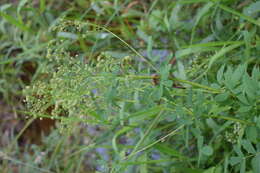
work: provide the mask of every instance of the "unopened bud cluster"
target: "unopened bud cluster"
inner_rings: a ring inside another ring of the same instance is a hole
[[[226,131],[225,133],[225,137],[228,142],[232,143],[236,143],[239,136],[241,136],[241,135],[243,132],[243,128],[241,124],[242,123],[237,123],[239,122],[235,123],[234,124],[232,130],[233,131]]]

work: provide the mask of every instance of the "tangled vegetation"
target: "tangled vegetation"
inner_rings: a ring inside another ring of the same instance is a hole
[[[25,127],[18,132],[17,136],[10,139],[11,146],[0,150],[0,164],[5,172],[12,172],[16,164],[18,172],[85,172],[144,173],[152,172],[201,173],[260,173],[260,71],[259,67],[260,43],[260,5],[259,1],[211,0],[191,0],[117,1],[81,0],[57,2],[23,0],[16,4],[3,3],[0,7],[0,37],[2,44],[0,48],[0,98],[15,109],[21,119],[27,118]],[[42,134],[41,145],[28,144],[19,147],[19,140],[25,130],[34,120],[52,119],[55,123],[49,135]]]

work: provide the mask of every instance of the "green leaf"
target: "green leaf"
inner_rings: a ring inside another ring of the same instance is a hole
[[[245,72],[245,65],[239,65],[233,73],[231,77],[231,81],[235,87],[236,83],[237,85],[238,83],[242,77]]]
[[[249,77],[250,76],[246,73],[243,78],[243,83],[244,89],[247,95],[250,99],[255,100],[257,96],[257,93],[256,95],[258,88],[258,83]]]
[[[219,84],[222,84],[224,71],[225,67],[225,65],[222,65],[220,69],[218,70],[217,75],[217,80]]]
[[[251,143],[252,142],[250,142],[247,140],[242,140],[242,142],[241,142],[243,147],[247,152],[252,154],[256,153],[256,151]]]
[[[241,150],[241,146],[237,144],[238,145],[234,145],[233,148],[236,153],[237,153],[240,158],[244,158],[244,155]]]
[[[208,66],[207,71],[212,67],[213,63],[223,56],[227,53],[237,48],[238,47],[239,47],[243,44],[241,43],[237,43],[239,44],[234,44],[223,48],[210,58],[210,60]]]
[[[157,106],[144,110],[131,114],[128,118],[128,119],[136,117],[140,117],[140,118],[142,117],[144,119],[148,117],[153,116],[157,114],[163,110],[166,109],[162,106]]]
[[[26,4],[28,0],[20,0],[20,1],[17,8],[17,14],[20,15],[20,12],[23,7],[24,5],[25,7],[25,3]]]
[[[129,131],[133,129],[129,127],[125,127],[116,132],[112,140],[112,146],[114,150],[117,154],[119,154],[119,150],[117,146],[117,142],[116,141],[118,137],[124,133],[128,132]]]
[[[201,169],[195,169],[189,168],[178,166],[174,166],[175,170],[174,168],[174,171],[171,172],[176,173],[174,172],[178,173],[203,173],[203,170]]]
[[[199,136],[197,135],[198,136],[197,139],[197,145],[199,150],[201,150],[203,146],[204,141],[204,137],[200,135]]]
[[[45,11],[46,7],[46,0],[40,0],[40,13],[43,13]]]
[[[238,16],[241,18],[246,20],[258,26],[260,26],[260,22],[259,22],[251,17],[240,13],[234,10],[233,9],[226,6],[222,4],[218,4],[220,3],[216,4],[222,9],[228,12]]]
[[[242,159],[241,163],[239,164],[241,164],[240,167],[240,173],[245,173],[246,169],[246,159]]]
[[[10,4],[5,4],[0,6],[0,11],[4,11],[13,6],[11,5],[13,4],[8,3]]]
[[[224,173],[227,173],[229,162],[230,164],[228,156],[226,155],[225,154],[224,163]]]
[[[14,25],[23,31],[30,31],[30,29],[25,25],[21,22],[17,20],[13,17],[5,13],[0,11],[0,16],[1,16],[10,23]]]
[[[259,173],[260,171],[260,155],[258,154],[252,159],[252,163],[253,173]]]
[[[175,52],[177,53],[175,55],[177,59],[179,59],[183,57],[191,54],[200,53],[214,51],[219,50],[219,48],[215,47],[193,47],[191,48],[182,49]]]
[[[232,166],[233,166],[239,163],[244,159],[240,157],[231,157],[229,161],[229,162],[231,165]]]
[[[257,129],[255,126],[250,126],[246,128],[246,133],[247,139],[248,139],[252,142],[257,143],[258,134]]]
[[[222,102],[228,99],[229,95],[229,93],[225,92],[224,93],[218,94],[215,98],[216,101],[218,102]]]
[[[75,34],[70,32],[58,32],[57,35],[57,37],[70,39],[75,40],[79,39],[77,38],[79,37]]]
[[[210,3],[205,4],[199,11],[196,15],[194,24],[192,29],[191,38],[190,44],[191,43],[193,42],[194,34],[195,36],[196,27],[203,16],[206,15],[214,4],[212,2],[208,2]]]
[[[246,98],[244,93],[242,93],[236,96],[242,103],[243,103],[247,105],[250,105],[247,99],[248,98]]]
[[[257,117],[256,124],[259,129],[260,127],[260,117]]]
[[[162,83],[161,82],[159,86],[158,86],[150,93],[152,101],[153,100],[157,100],[155,101],[160,100],[163,95],[164,91],[164,87]]]
[[[148,173],[148,167],[146,163],[148,160],[147,153],[145,153],[139,157],[138,160],[139,161],[144,163],[140,165],[140,170],[139,168],[140,172],[144,173]]]
[[[139,17],[143,15],[143,13],[137,10],[135,10],[131,8],[132,9],[127,10],[127,12],[122,14],[121,17],[124,18],[128,18],[129,19],[130,18]],[[84,3],[87,3],[85,2],[87,1],[83,0]]]
[[[163,65],[160,69],[160,73],[161,77],[160,79],[163,81],[167,80],[168,79],[171,67],[171,66],[172,65],[168,64],[164,66]]]
[[[252,79],[256,81],[258,81],[260,78],[260,72],[258,67],[256,66],[254,66],[252,73]]]
[[[179,21],[179,16],[177,15],[179,15],[181,11],[182,5],[178,4],[176,5],[175,6],[172,11],[171,14],[169,21],[171,28],[171,29],[175,29],[179,27],[181,24],[180,19]]]
[[[223,173],[223,169],[222,166],[219,166],[215,168],[215,172],[213,173]]]
[[[173,81],[171,80],[165,80],[167,81],[163,81],[163,85],[169,88],[171,88],[173,85]]]
[[[244,113],[249,112],[252,108],[252,106],[246,106],[242,105],[238,110],[239,113]]]
[[[231,77],[233,73],[233,69],[232,66],[228,66],[227,69],[224,74],[225,79],[225,83],[227,86],[227,82],[228,84],[231,80]]]
[[[245,44],[245,52],[244,50],[245,54],[245,58],[247,59],[251,57],[250,56],[251,52],[250,54],[251,49],[252,45],[251,47],[252,38],[251,33],[247,32],[249,31],[244,31],[241,33],[243,33]]]
[[[215,115],[220,114],[220,113],[229,111],[231,108],[231,106],[219,106],[215,104],[213,105],[212,106],[212,107],[209,112],[210,114]]]
[[[187,4],[198,3],[207,2],[210,0],[182,0],[177,3],[183,4]]]
[[[166,14],[164,17],[164,20],[163,20],[166,27],[169,32],[171,28],[170,27],[170,26],[169,20]]]
[[[147,54],[149,59],[150,58],[152,61],[154,59],[152,55],[153,43],[152,37],[150,35],[148,38]]]
[[[155,147],[157,149],[161,152],[167,155],[180,158],[181,160],[181,158],[184,159],[182,158],[188,159],[184,156],[178,151],[174,149],[173,148],[173,147],[168,146],[165,144],[156,144]]]
[[[177,61],[177,66],[178,70],[175,74],[177,78],[183,79],[186,80],[187,79],[186,74],[185,68],[182,62],[181,61]]]
[[[211,156],[213,154],[213,150],[211,146],[204,146],[201,151],[202,153],[203,154],[207,156]]]
[[[211,128],[212,128],[213,132],[215,133],[213,134],[217,133],[220,128],[220,127],[212,118],[208,118],[206,121],[208,126]]]
[[[247,7],[243,9],[243,13],[247,16],[251,16],[252,17],[257,16],[257,13],[260,12],[260,1],[254,3],[252,3]]]
[[[203,172],[204,173],[222,173],[221,170],[222,170],[221,167],[212,167]]]
[[[91,116],[97,120],[104,122],[102,121],[104,121],[103,117],[94,110],[87,110],[85,111],[86,115]],[[82,106],[83,109],[86,109],[84,108],[86,107]]]
[[[139,29],[137,31],[138,38],[139,37],[147,43],[149,42],[149,37],[143,30]]]

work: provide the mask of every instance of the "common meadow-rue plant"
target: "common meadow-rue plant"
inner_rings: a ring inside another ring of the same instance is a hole
[[[56,119],[57,127],[62,133],[55,130],[46,138],[42,146],[32,147],[35,159],[33,163],[55,172],[78,172],[86,160],[93,160],[90,164],[100,172],[141,172],[220,173],[237,172],[260,173],[259,138],[260,119],[259,114],[259,76],[259,3],[251,1],[235,1],[231,0],[219,1],[133,1],[101,1],[91,0],[85,4],[91,4],[90,10],[80,12],[82,1],[70,2],[74,9],[62,12],[63,20],[55,20],[56,12],[44,10],[44,4],[54,3],[42,0],[40,13],[33,11],[34,7],[22,8],[27,1],[20,1],[18,10],[14,9],[14,14],[20,16],[19,20],[7,15],[10,5],[3,8],[0,14],[10,23],[21,29],[17,33],[17,28],[8,26],[1,36],[2,40],[8,40],[7,46],[3,45],[6,52],[12,52],[14,46],[23,51],[18,58],[9,60],[7,55],[1,63],[2,88],[13,83],[18,86],[15,75],[21,73],[18,68],[24,61],[33,60],[39,65],[31,84],[23,90],[27,107],[27,114],[39,119],[44,118]],[[102,130],[87,141],[84,131],[92,125]],[[36,36],[26,31],[31,29],[38,31],[38,27],[45,31]],[[32,21],[21,20],[21,14],[28,12],[28,19],[35,17]],[[163,57],[154,54],[158,50],[168,53]],[[44,55],[45,49],[44,41],[48,41],[47,56]],[[1,21],[1,31],[6,27],[6,21]],[[11,33],[15,33],[19,36],[12,38],[6,37]],[[67,135],[66,130],[74,134],[70,139]],[[11,62],[16,62],[14,75]],[[45,154],[40,154],[43,145],[46,149]],[[82,22],[85,18],[93,22]],[[46,29],[47,23],[53,26]],[[35,61],[34,56],[38,57]]]
[[[140,80],[136,75],[136,71],[133,60],[130,56],[122,57],[121,59],[115,58],[106,53],[102,53],[95,58],[91,59],[86,58],[76,40],[71,40],[71,38],[60,38],[50,41],[48,47],[48,51],[46,59],[46,67],[43,71],[42,77],[31,86],[26,87],[24,91],[26,96],[26,102],[30,111],[37,117],[44,117],[48,114],[51,119],[60,118],[63,123],[75,120],[86,122],[109,123],[114,114],[118,113],[122,104],[134,104],[134,93],[139,93],[138,98],[144,98],[143,91],[149,92],[152,86],[149,80]],[[63,21],[52,29],[59,34],[61,33],[76,36],[73,31],[80,35],[83,28],[86,29],[86,24],[76,21]]]
[[[222,66],[218,71],[213,84],[209,85],[209,81],[205,81],[201,84],[177,78],[173,75],[180,76],[178,71],[173,71],[169,59],[162,63],[160,68],[156,70],[151,66],[138,59],[138,54],[117,58],[105,51],[96,56],[84,55],[83,41],[88,39],[88,34],[97,34],[103,29],[95,26],[77,21],[64,20],[52,28],[58,37],[49,43],[47,56],[45,61],[46,65],[38,79],[35,83],[24,90],[26,101],[30,114],[38,118],[47,117],[60,120],[59,129],[72,129],[75,122],[82,122],[88,124],[97,124],[105,127],[106,131],[111,131],[105,140],[99,139],[105,144],[111,143],[110,156],[112,162],[103,165],[103,170],[109,170],[113,172],[135,172],[142,169],[142,163],[148,163],[163,170],[180,171],[198,171],[202,168],[207,169],[203,172],[214,170],[220,172],[226,171],[230,165],[235,169],[241,169],[241,164],[247,165],[247,160],[252,160],[252,164],[256,167],[259,159],[258,153],[259,147],[258,143],[259,121],[257,115],[259,111],[259,68],[255,66],[250,70],[246,64],[234,68]],[[121,143],[122,137],[132,139],[131,143]],[[172,167],[172,158],[182,166]],[[159,155],[157,160],[152,159],[155,152]],[[224,152],[221,156],[217,152]],[[144,160],[151,159],[151,163]],[[193,69],[200,68],[195,65]],[[208,167],[212,162],[214,166]],[[177,84],[183,87],[175,87]]]

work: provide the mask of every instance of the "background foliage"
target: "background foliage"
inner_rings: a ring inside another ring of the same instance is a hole
[[[0,62],[1,136],[0,164],[4,172],[126,172],[222,173],[235,172],[260,173],[260,145],[259,141],[260,121],[260,73],[259,69],[260,41],[259,33],[260,19],[260,2],[252,0],[241,1],[227,0],[163,0],[125,1],[78,0],[70,1],[23,0],[11,2],[1,2],[0,11]]]

